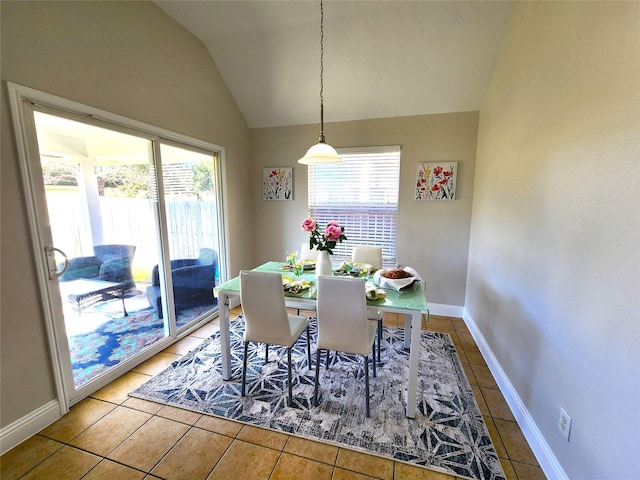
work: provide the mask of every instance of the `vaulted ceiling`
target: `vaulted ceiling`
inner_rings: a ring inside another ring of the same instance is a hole
[[[325,122],[478,110],[490,76],[509,10],[509,3],[498,1],[372,1],[324,0],[324,96]],[[227,1],[157,0],[156,4],[204,43],[251,128],[319,123],[320,87],[320,1]]]

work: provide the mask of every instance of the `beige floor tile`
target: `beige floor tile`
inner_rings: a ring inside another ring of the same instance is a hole
[[[188,425],[159,417],[152,417],[120,445],[107,456],[113,460],[147,472],[151,470],[160,460],[178,441],[189,429]]]
[[[499,389],[498,385],[493,376],[489,368],[485,365],[477,365],[473,364],[471,367],[473,371],[479,386],[484,388]]]
[[[478,383],[472,369],[470,364],[466,363],[462,363],[462,366],[471,386],[476,386],[479,384]]]
[[[202,417],[202,414],[167,405],[162,408],[157,414],[158,416],[186,424],[193,425]]]
[[[455,329],[451,321],[448,317],[441,317],[432,315],[429,320],[427,324],[428,330],[432,331],[450,333],[454,333]]]
[[[516,473],[518,480],[546,480],[546,476],[542,470],[539,466],[530,465],[512,461],[512,465]]]
[[[370,480],[378,478],[344,469],[335,467],[333,473],[332,480]]]
[[[496,450],[498,457],[502,459],[507,459],[509,458],[505,447],[500,436],[496,426],[492,417],[488,416],[483,416],[483,419],[486,425],[493,444]]]
[[[218,462],[232,442],[231,438],[198,428],[191,428],[179,441],[175,446],[160,462],[151,473],[167,480],[204,480],[209,474]]]
[[[329,465],[309,459],[293,455],[284,452],[280,457],[269,480],[289,480],[310,479],[317,480],[331,480],[333,470],[333,466]]]
[[[115,409],[94,424],[70,442],[73,445],[99,455],[105,456],[120,444],[152,416],[146,413],[120,406]]]
[[[506,480],[519,480],[513,467],[511,462],[507,459],[503,458],[500,458],[501,465],[505,474],[506,478]]]
[[[24,480],[79,480],[96,465],[101,461],[100,457],[92,454],[69,446],[66,446],[59,450],[21,478]]]
[[[492,416],[482,394],[480,387],[475,385],[471,385],[472,390],[480,411],[483,416]]]
[[[243,426],[243,424],[229,420],[208,415],[204,415],[196,422],[195,426],[201,428],[217,433],[231,437],[235,437],[239,433]]]
[[[457,331],[457,334],[463,347],[477,347],[476,343],[471,334],[467,332],[463,331]]]
[[[127,466],[119,464],[109,460],[104,459],[81,480],[141,480],[145,477],[145,473]]]
[[[41,462],[52,455],[63,447],[63,443],[39,435],[35,435],[12,449],[0,457],[0,478],[3,480],[14,480],[20,477]]]
[[[158,374],[175,361],[181,358],[181,355],[170,353],[164,351],[155,355],[136,367],[131,371],[145,375],[153,376]]]
[[[284,449],[285,452],[311,459],[327,464],[334,465],[337,457],[338,447],[331,445],[298,437],[290,436]]]
[[[524,463],[529,465],[538,466],[537,461],[518,425],[516,422],[494,418],[494,422],[509,456],[510,460],[514,462]]]
[[[181,355],[184,355],[200,346],[205,339],[190,335],[183,338],[177,342],[162,351],[166,353]]]
[[[288,435],[281,433],[249,425],[244,425],[243,427],[237,436],[238,439],[266,447],[276,450],[282,450],[287,442]]]
[[[264,480],[268,479],[280,455],[279,451],[274,450],[250,443],[238,440],[234,440],[232,444],[219,462],[209,476],[207,480]]]
[[[453,480],[459,477],[449,475],[424,468],[419,467],[398,462],[395,462],[395,473],[394,480]]]
[[[44,436],[67,443],[98,420],[117,407],[115,404],[91,398],[86,398],[79,403],[71,408],[69,412],[51,425],[39,433]]]
[[[369,455],[351,450],[340,448],[336,462],[336,466],[349,470],[387,480],[393,479],[394,463],[392,460]]]
[[[138,387],[143,383],[147,381],[151,377],[139,373],[130,371],[94,393],[90,397],[110,402],[120,404],[128,399],[128,393]]]
[[[463,351],[467,358],[469,363],[478,365],[482,365],[486,366],[486,363],[479,349],[476,345],[472,347],[463,347]]]
[[[396,313],[384,312],[383,315],[383,325],[396,327],[401,325],[399,315]],[[404,323],[401,324],[404,325]]]
[[[452,318],[452,324],[453,324],[456,331],[469,333],[469,332],[468,328],[463,319],[459,318]]]
[[[511,421],[515,421],[515,418],[501,392],[497,389],[486,388],[480,387],[481,390],[490,412],[490,415],[495,419],[502,419]]]
[[[130,397],[120,405],[130,408],[152,414],[155,414],[162,409],[164,405],[154,402],[134,397]]]

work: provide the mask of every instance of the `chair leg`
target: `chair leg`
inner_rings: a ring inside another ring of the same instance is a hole
[[[365,414],[367,418],[370,417],[370,411],[369,388],[369,370],[368,365],[369,361],[368,356],[364,356],[365,366]],[[373,360],[375,366],[375,357]]]
[[[268,363],[269,346],[269,344],[265,344],[265,364]]]
[[[329,368],[331,363],[330,356],[331,351],[329,350],[327,350],[326,353],[326,366],[327,370]]]
[[[313,405],[317,407],[318,405],[318,395],[319,381],[320,363],[321,351],[318,347],[316,357],[315,375],[314,388],[314,392]]]
[[[308,368],[310,369],[312,368],[311,351],[310,332],[309,326],[308,325],[306,329],[307,339],[307,343],[308,363]]]
[[[381,318],[379,321],[378,319],[378,344],[377,348],[378,362],[379,364],[381,361],[381,350],[382,334],[383,322]]]
[[[247,366],[248,347],[248,343],[246,340],[244,343],[244,351],[243,366],[242,379],[242,383],[241,396],[244,397],[245,395],[246,376]]]
[[[292,348],[290,347],[289,346],[287,354],[288,360],[288,395],[289,401],[288,399],[288,404],[290,407],[293,406],[292,393],[292,377],[291,356],[291,352]]]
[[[372,356],[373,374],[374,379],[376,376],[376,348],[375,341],[372,347]]]

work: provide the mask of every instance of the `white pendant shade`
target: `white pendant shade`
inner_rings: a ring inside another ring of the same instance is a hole
[[[298,163],[307,165],[330,164],[339,164],[344,163],[342,159],[333,147],[323,142],[319,142],[308,149],[304,157],[298,160]]]

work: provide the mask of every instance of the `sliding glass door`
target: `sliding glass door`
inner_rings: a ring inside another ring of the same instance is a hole
[[[166,337],[170,330],[165,322],[156,318],[146,299],[145,292],[152,266],[162,262],[161,250],[157,248],[160,229],[156,212],[157,183],[154,177],[152,141],[146,138],[128,134],[35,110],[34,115],[49,225],[54,246],[68,257],[67,265],[60,263],[59,290],[74,385],[77,390],[112,368],[129,360],[141,351]]]
[[[222,148],[10,83],[9,87],[27,204],[30,216],[35,257],[38,261],[40,287],[59,396],[67,408],[167,346],[177,338],[209,320],[217,313],[217,301],[212,293],[215,285],[226,279],[226,254],[223,211],[222,172]]]

